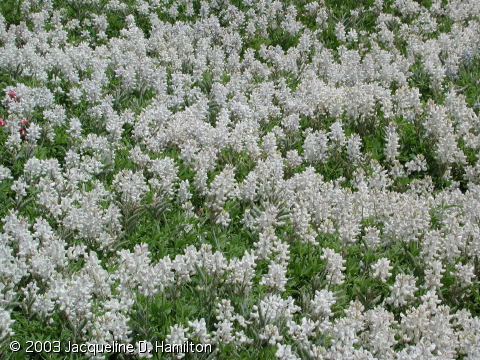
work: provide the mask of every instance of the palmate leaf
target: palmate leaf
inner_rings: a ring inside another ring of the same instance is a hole
[[[133,313],[131,319],[131,326],[132,332],[136,338],[145,340],[149,341],[153,343],[158,340],[156,333],[155,328],[151,322],[151,314],[147,306],[139,304],[137,308]]]
[[[154,219],[160,219],[165,216],[164,215],[165,213],[170,211],[170,203],[167,199],[162,197],[157,197],[152,203],[147,205],[148,210],[151,215]]]
[[[128,234],[132,233],[135,229],[140,218],[144,216],[145,212],[145,208],[144,207],[138,206],[137,208],[131,209],[125,214],[124,215],[123,221],[124,229],[125,233]]]
[[[14,199],[10,198],[10,200],[14,208],[20,210],[18,211],[22,211],[24,210],[31,204],[35,202],[35,197],[31,196],[28,196],[24,197],[18,197]]]

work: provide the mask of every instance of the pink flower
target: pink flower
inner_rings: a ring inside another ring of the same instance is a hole
[[[21,121],[21,127],[20,131],[21,139],[24,140],[26,139],[27,129],[26,127],[28,123],[29,123],[27,119],[23,118]]]
[[[19,102],[20,100],[21,99],[17,96],[16,91],[17,90],[13,89],[11,90],[10,90],[8,94],[10,98],[11,99],[15,101],[15,102]]]
[[[5,127],[6,125],[6,121],[4,121],[1,117],[0,119],[0,125],[1,127]]]

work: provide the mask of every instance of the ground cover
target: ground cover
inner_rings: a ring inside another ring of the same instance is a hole
[[[0,4],[0,357],[8,359],[155,358],[218,359],[480,359],[480,164],[479,160],[480,136],[480,3],[473,0],[278,1],[104,0],[4,0]]]

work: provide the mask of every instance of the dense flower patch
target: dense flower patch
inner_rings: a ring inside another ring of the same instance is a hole
[[[28,358],[26,343],[31,340],[74,342],[91,349],[113,343],[133,345],[135,353],[52,353],[46,350],[36,356],[47,358],[97,358],[278,359],[480,359],[480,167],[479,154],[480,142],[480,2],[474,0],[285,1],[109,0],[7,0],[0,3],[0,224],[0,356]],[[212,345],[212,352],[177,351],[163,354],[155,344],[180,345],[189,342]],[[20,342],[20,353],[12,353],[11,341]]]

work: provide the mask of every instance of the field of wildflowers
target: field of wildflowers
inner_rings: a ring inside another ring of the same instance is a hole
[[[0,357],[6,359],[222,359],[339,360],[480,359],[480,0],[258,0],[2,0],[0,6]],[[209,351],[193,351],[182,344],[201,344]],[[71,344],[83,344],[75,352]]]

